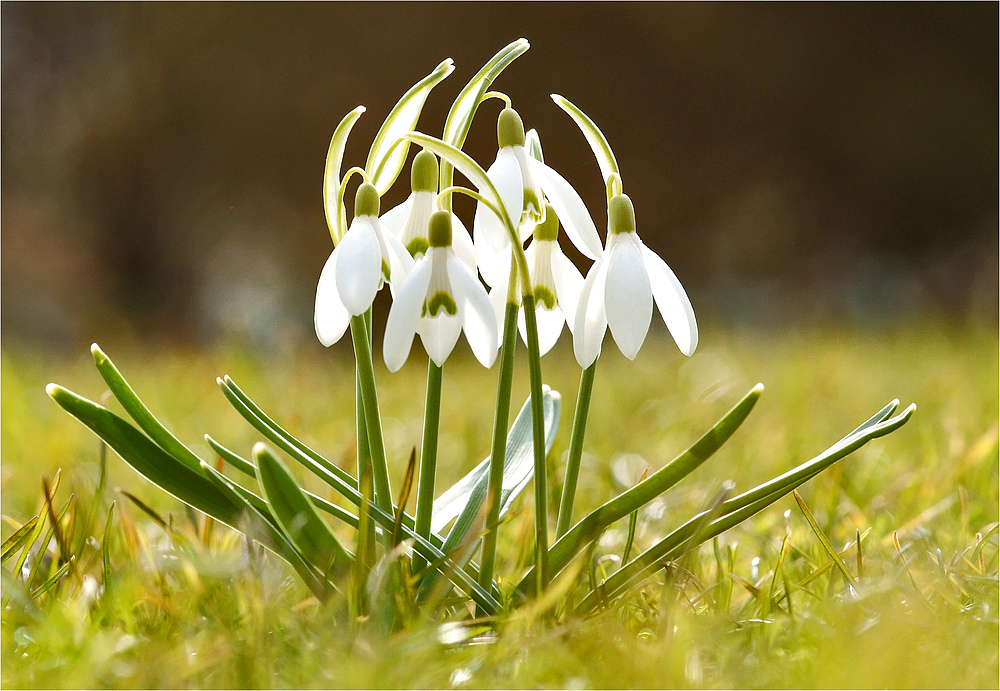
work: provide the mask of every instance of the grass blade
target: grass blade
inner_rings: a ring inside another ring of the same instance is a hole
[[[394,548],[399,544],[399,536],[402,525],[404,509],[411,493],[416,471],[416,451],[414,446],[411,453],[400,490],[400,495],[398,499],[394,523],[391,535],[390,545]]]
[[[111,571],[110,549],[111,535],[111,531],[113,522],[113,518],[116,502],[112,501],[109,510],[106,522],[102,544],[102,550],[104,573],[104,578],[105,588],[110,583]]]
[[[847,581],[853,588],[857,589],[857,582],[840,555],[830,542],[828,538],[817,523],[814,517],[797,491],[792,490],[792,495],[798,505],[801,512],[806,519],[814,533],[835,564],[844,576]]]
[[[76,559],[73,555],[69,560],[60,567],[54,574],[31,593],[31,597],[36,599],[56,584],[75,564]]]
[[[35,516],[24,524],[2,544],[2,557],[0,561],[5,561],[27,542],[31,535],[35,526],[39,520],[39,516]]]

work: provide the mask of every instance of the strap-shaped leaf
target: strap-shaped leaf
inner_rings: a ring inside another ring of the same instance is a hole
[[[324,172],[323,191],[324,207],[329,230],[334,243],[338,243],[347,231],[346,212],[339,198],[341,165],[349,133],[358,119],[365,110],[364,106],[359,106],[344,117],[334,132],[328,152]]]
[[[162,449],[198,474],[202,474],[200,459],[161,424],[141,401],[113,363],[95,342],[90,348],[98,370],[116,398],[141,429]]]
[[[272,419],[227,375],[217,381],[233,404],[233,396],[240,401],[243,406],[236,406],[238,411],[244,408],[248,410],[273,433],[282,437],[285,443],[295,448],[304,455],[354,489],[358,490],[358,483],[355,478],[296,438]],[[268,434],[252,421],[248,420],[263,433]]]
[[[617,161],[611,148],[605,136],[597,126],[582,110],[565,98],[557,94],[552,94],[551,99],[571,117],[583,133],[595,156],[600,166],[603,181],[607,184],[612,174],[620,174]]]
[[[477,570],[473,564],[457,569],[439,548],[443,541],[438,535],[432,534],[429,540],[419,537],[413,530],[413,518],[404,514],[402,531],[405,536],[414,540],[414,549],[430,563],[440,563],[456,586],[465,592],[488,612],[497,613],[502,608],[494,597],[475,581]],[[223,391],[240,414],[263,434],[298,462],[310,469],[319,478],[335,489],[356,506],[361,507],[362,498],[360,492],[298,449],[295,445],[288,442],[281,431],[268,425],[258,417],[220,380]],[[373,505],[369,509],[374,520],[383,530],[392,531],[396,518]]]
[[[490,59],[462,90],[450,109],[443,131],[443,140],[458,148],[463,146],[476,111],[483,97],[499,74],[515,59],[529,49],[530,45],[526,39],[521,38],[506,46]]]
[[[837,461],[863,446],[869,441],[893,432],[907,422],[917,407],[912,404],[897,416],[885,419],[898,405],[898,401],[893,401],[856,430],[847,435],[821,454],[783,475],[723,503],[720,509],[720,516],[711,521],[701,530],[697,530],[705,512],[697,514],[637,558],[608,578],[600,589],[590,592],[576,610],[581,614],[593,611],[601,601],[613,599],[632,583],[649,575],[662,561],[673,558],[683,550],[697,546],[687,544],[694,535],[702,542],[709,540],[751,517],[791,492]]]
[[[696,469],[716,452],[735,432],[748,417],[763,391],[763,384],[758,384],[691,447],[672,461],[646,479],[590,513],[565,534],[549,550],[549,567],[552,574],[557,574],[588,544],[602,533],[614,522],[628,515],[669,489]],[[533,567],[522,579],[518,587],[525,594],[531,594],[534,588]]]
[[[205,435],[206,440],[213,449],[228,463],[246,475],[255,479],[257,478],[256,467],[209,436]],[[354,528],[358,528],[358,517],[331,502],[308,491],[303,490],[313,504],[320,510],[339,519]]]
[[[408,144],[397,145],[402,134],[415,128],[423,107],[432,89],[454,70],[453,61],[449,58],[442,62],[428,75],[408,90],[395,106],[387,117],[376,136],[371,147],[366,164],[365,169],[380,196],[385,194],[395,181],[404,165],[408,150]]]
[[[456,546],[463,541],[485,501],[488,484],[489,456],[469,473],[441,495],[434,503],[431,530],[438,533],[454,518],[462,516],[449,533],[444,549],[447,553],[449,542]],[[504,466],[500,516],[506,513],[518,495],[527,485],[533,474],[532,433],[532,422],[529,396],[508,432]],[[561,395],[545,386],[543,395],[546,454],[550,451],[558,429],[561,407]]]
[[[264,444],[258,442],[252,451],[256,462],[257,474],[266,502],[283,532],[313,566],[325,573],[332,562],[335,573],[344,573],[353,559],[352,555],[343,547],[332,531],[322,519],[313,505],[283,463],[268,450]]]
[[[106,442],[120,457],[141,475],[169,494],[198,510],[232,527],[237,527],[239,508],[220,492],[214,483],[203,474],[164,450],[126,421],[102,406],[54,384],[50,384],[45,388],[49,396]]]

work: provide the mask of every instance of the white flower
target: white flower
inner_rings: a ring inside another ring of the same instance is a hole
[[[654,299],[668,329],[683,354],[691,356],[697,347],[698,331],[694,313],[686,293],[674,274],[662,259],[644,245],[637,235],[633,205],[627,195],[617,193],[609,203],[609,230],[608,243],[603,256],[591,268],[584,282],[575,314],[574,347],[576,358],[583,368],[589,367],[598,357],[606,330],[610,327],[614,339],[624,356],[634,359],[646,336],[650,323]]]
[[[415,260],[424,255],[428,248],[428,226],[431,215],[436,209],[435,203],[438,186],[438,163],[433,153],[423,150],[415,157],[411,167],[411,194],[405,201],[386,212],[379,219],[384,230],[395,235],[406,248]],[[453,245],[457,255],[472,269],[476,270],[476,260],[474,247],[469,233],[457,216],[453,214]]]
[[[553,347],[561,333],[564,323],[573,331],[572,317],[575,313],[578,299],[584,280],[578,269],[563,253],[557,241],[559,220],[553,208],[547,204],[545,220],[534,228],[532,242],[525,251],[535,303],[536,320],[540,355],[544,355]],[[494,288],[490,293],[498,324],[502,328],[507,299],[507,285],[503,284]],[[527,343],[526,325],[522,306],[519,313],[518,327],[523,341]],[[570,314],[570,322],[565,318]]]
[[[595,226],[582,200],[570,184],[557,172],[529,154],[525,148],[525,136],[522,121],[514,110],[507,108],[500,113],[498,121],[498,137],[499,151],[487,174],[497,191],[510,218],[519,228],[521,240],[525,240],[535,225],[545,219],[544,200],[548,200],[556,211],[571,241],[588,258],[595,259],[602,255],[602,246]],[[474,232],[481,271],[486,256],[478,251],[484,242],[490,253],[497,253],[509,247],[510,238],[502,221],[488,207],[479,203],[474,221]],[[489,280],[484,272],[484,279]]]
[[[383,355],[386,366],[392,372],[398,371],[407,359],[414,335],[418,333],[429,356],[438,366],[442,366],[450,354],[463,330],[475,356],[486,367],[492,366],[498,352],[498,331],[489,299],[476,274],[459,259],[451,245],[451,213],[437,210],[431,217],[428,236],[429,249],[416,264],[397,291],[388,316],[383,342]]]
[[[408,252],[394,235],[383,233],[378,217],[379,197],[373,185],[364,182],[356,193],[355,216],[350,227],[331,254],[322,271],[317,288],[314,319],[315,330],[321,343],[328,347],[342,338],[352,316],[361,315],[370,308],[378,291],[386,281],[398,285],[412,268],[413,261]]]

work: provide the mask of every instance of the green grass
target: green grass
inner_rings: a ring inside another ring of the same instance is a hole
[[[815,455],[895,397],[920,406],[910,423],[840,462],[799,491],[820,528],[838,550],[859,586],[851,590],[791,496],[636,587],[613,608],[589,619],[574,618],[565,605],[587,593],[590,570],[611,574],[627,540],[628,519],[611,526],[590,560],[577,559],[578,576],[555,581],[561,595],[553,621],[529,609],[506,618],[495,630],[441,626],[442,620],[417,621],[406,631],[384,636],[376,620],[352,627],[342,597],[321,606],[283,562],[247,552],[239,535],[217,524],[211,529],[108,453],[108,481],[89,532],[82,529],[93,508],[100,456],[99,440],[49,400],[43,386],[53,380],[98,401],[105,388],[85,350],[69,361],[11,348],[2,354],[3,513],[18,525],[40,512],[42,479],[63,468],[56,509],[75,492],[75,527],[69,537],[77,568],[31,604],[12,598],[2,626],[3,687],[799,687],[984,688],[998,685],[998,549],[995,535],[974,555],[980,537],[998,520],[998,350],[996,326],[921,323],[872,331],[836,328],[775,333],[705,330],[699,352],[688,361],[662,339],[648,342],[634,364],[622,359],[609,341],[598,371],[576,509],[576,519],[680,453],[759,380],[768,388],[747,423],[713,459],[639,514],[633,557],[703,506],[728,478],[741,492]],[[213,380],[225,372],[292,432],[354,473],[354,376],[348,350],[308,347],[267,358],[238,351],[126,350],[101,343],[154,413],[201,456],[212,457],[201,435],[207,432],[245,456],[258,438],[228,405]],[[496,371],[486,372],[469,357],[456,357],[445,366],[438,492],[488,454]],[[416,346],[409,365],[396,376],[376,369],[393,481],[398,483],[411,448],[420,443],[424,369]],[[562,424],[551,458],[553,507],[564,461],[579,371],[565,342],[542,362],[546,382],[565,396]],[[519,578],[531,554],[531,492],[525,493],[521,510],[501,531],[497,572],[508,586]],[[105,581],[101,545],[110,501],[117,500],[109,547],[112,575],[97,602],[85,598],[84,576]],[[114,488],[128,490],[173,524],[170,536]],[[515,378],[515,408],[528,392],[522,349]],[[299,474],[308,489],[330,497],[325,487]],[[350,531],[337,529],[345,544],[354,544]],[[18,594],[5,574],[4,594]],[[862,534],[861,565],[853,541]],[[3,539],[14,532],[5,519]]]

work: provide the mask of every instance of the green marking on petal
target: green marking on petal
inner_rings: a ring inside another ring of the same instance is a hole
[[[384,258],[382,261],[382,273],[386,281],[390,281],[390,268],[388,264]]]
[[[422,255],[426,254],[429,247],[427,239],[420,237],[414,237],[406,246],[406,248],[412,257],[415,259]]]
[[[425,302],[420,316],[436,316],[441,309],[444,309],[447,314],[453,316],[457,314],[457,306],[453,298],[447,292],[439,291],[432,296],[429,300]]]
[[[545,208],[538,197],[532,189],[524,189],[523,197],[524,203],[522,214],[527,214],[527,216],[537,223],[540,223],[544,221],[546,213]]]
[[[535,227],[533,231],[533,238],[537,241],[555,241],[558,237],[559,220],[554,210],[550,204],[546,203],[544,220]]]
[[[557,306],[557,299],[553,292],[543,285],[535,285],[533,291],[536,305],[541,305],[545,307],[545,309],[552,310]]]

